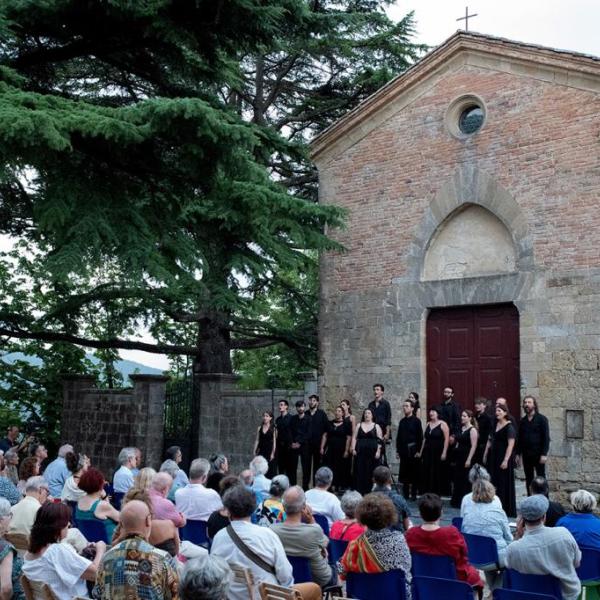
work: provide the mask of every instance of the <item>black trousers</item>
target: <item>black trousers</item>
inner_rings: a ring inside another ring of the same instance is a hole
[[[311,448],[309,444],[302,444],[299,449],[291,449],[290,471],[288,473],[288,477],[290,481],[290,485],[297,485],[297,479],[298,457],[300,459],[302,470],[302,488],[305,490],[309,489],[311,472]]]
[[[525,474],[527,493],[527,495],[530,495],[529,487],[534,477],[534,470],[535,472],[535,476],[541,476],[545,478],[546,476],[545,464],[540,463],[540,455],[532,456],[527,456],[523,455],[522,458],[523,467]]]
[[[320,452],[320,443],[315,444],[311,444],[310,449],[310,457],[312,472],[312,481],[314,487],[315,476],[317,471],[322,465],[322,456]],[[310,468],[309,470],[309,479],[310,477]]]
[[[277,446],[276,450],[276,454],[277,470],[278,474],[283,474],[288,475],[291,459],[291,451],[289,448],[281,446]]]

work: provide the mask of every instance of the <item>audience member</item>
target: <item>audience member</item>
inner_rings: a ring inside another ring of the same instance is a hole
[[[217,532],[229,525],[230,522],[228,510],[223,506],[218,510],[214,511],[210,516],[207,522],[207,534],[209,538],[213,539]],[[219,486],[219,492],[222,499],[227,490],[236,485],[242,485],[238,477],[229,475],[220,480]]]
[[[477,570],[469,564],[465,540],[457,528],[450,526],[441,527],[439,523],[442,515],[442,501],[436,494],[426,493],[421,496],[418,501],[419,512],[423,521],[423,525],[410,528],[406,533],[406,540],[411,552],[440,556],[448,556],[452,558],[455,564],[458,579],[466,582],[473,587],[483,587],[483,583],[480,578]]]
[[[254,480],[254,475],[251,469],[245,469],[239,473],[239,479],[246,488],[254,492],[257,502],[257,507],[266,499],[268,495],[263,492],[253,488]]]
[[[554,527],[560,518],[566,515],[566,513],[562,505],[558,502],[550,500],[549,495],[549,489],[547,481],[543,476],[536,476],[532,481],[529,487],[530,495],[541,494],[548,498],[549,502],[549,507],[546,514],[545,525],[547,527]]]
[[[113,479],[113,486],[114,492],[125,494],[134,484],[134,473],[131,471],[137,467],[137,457],[136,448],[131,447],[127,447],[122,449],[119,455],[118,460],[120,467],[115,473]]]
[[[272,480],[269,491],[270,497],[265,499],[257,509],[256,522],[260,525],[264,525],[269,526],[276,523],[285,521],[286,515],[282,500],[283,493],[290,487],[289,478],[283,474],[281,475],[276,475]]]
[[[266,474],[269,468],[269,463],[263,456],[259,455],[254,457],[250,463],[249,467],[253,474],[254,480],[252,486],[253,491],[262,493],[263,494],[268,494],[271,486],[271,480],[266,477]]]
[[[133,474],[134,478],[138,475],[141,469],[142,469],[143,459],[142,451],[138,448],[134,448],[136,456],[136,465],[135,467],[131,469]]]
[[[227,600],[228,594],[232,579],[232,573],[226,561],[217,556],[209,556],[202,558],[196,559],[187,563],[183,575],[180,592],[180,596],[181,600]]]
[[[483,467],[476,463],[469,471],[469,480],[472,485],[478,480],[491,481],[491,477],[488,471]],[[474,504],[472,497],[472,491],[464,496],[461,502],[460,516],[464,518],[468,511]],[[498,508],[502,509],[502,504],[500,498],[495,494],[491,503]]]
[[[18,470],[19,458],[18,453],[15,449],[11,448],[4,453],[4,457],[6,466],[6,476],[16,487],[19,481]]]
[[[581,559],[581,552],[571,533],[563,527],[547,528],[544,524],[545,516],[549,506],[549,500],[544,496],[539,494],[530,496],[522,501],[520,509],[522,522],[524,527],[523,537],[509,545],[506,552],[506,566],[525,574],[551,575],[560,579],[563,600],[576,600],[580,594],[581,586],[576,571]]]
[[[394,505],[390,499],[381,493],[370,493],[363,498],[356,508],[356,514],[360,523],[367,528],[365,533],[350,542],[340,562],[343,578],[348,573],[379,573],[397,569],[402,570],[405,576],[407,598],[410,598],[411,578],[411,556],[404,536],[401,532],[390,528],[397,521],[397,513]]]
[[[409,521],[410,511],[408,505],[404,497],[392,488],[392,477],[391,470],[385,466],[377,466],[373,472],[373,481],[374,483],[373,492],[383,494],[389,497],[397,511],[398,519],[392,527],[398,531],[405,532],[410,526],[410,519]]]
[[[6,471],[6,464],[3,456],[0,456],[0,496],[5,498],[13,505],[17,504],[21,499],[22,495],[14,484],[8,479]]]
[[[365,532],[366,528],[357,521],[356,514],[356,509],[363,497],[358,491],[346,491],[341,499],[341,507],[345,515],[344,518],[333,523],[330,529],[330,539],[351,541],[357,538]]]
[[[22,560],[14,546],[7,541],[4,537],[7,531],[11,517],[11,506],[9,501],[5,498],[0,498],[0,597],[7,600],[24,600],[24,594],[20,583],[20,579],[22,568]]]
[[[140,469],[134,477],[134,483],[132,487],[141,490],[150,490],[153,481],[157,473],[153,468],[149,467],[145,467]]]
[[[332,484],[333,480],[333,473],[330,468],[325,466],[318,469],[314,476],[315,482],[315,487],[306,492],[306,501],[311,508],[312,512],[321,514],[326,517],[330,527],[334,521],[341,519],[345,516],[340,505],[340,501],[336,495],[328,491]]]
[[[90,467],[82,475],[79,481],[79,488],[87,494],[77,501],[76,516],[77,523],[86,520],[95,520],[100,522],[104,525],[106,533],[106,539],[112,539],[114,531],[119,520],[119,513],[105,498],[106,496],[104,490],[105,480],[103,474],[97,469]]]
[[[163,462],[160,467],[159,472],[163,472],[169,474],[173,480],[173,483],[166,497],[173,502],[175,501],[175,492],[189,483],[189,480],[185,474],[185,484],[179,474],[184,472],[179,467],[175,461],[168,459]]]
[[[206,521],[215,510],[219,510],[223,505],[220,496],[215,490],[206,488],[205,485],[210,467],[210,463],[205,459],[200,458],[194,460],[190,467],[189,475],[190,483],[183,488],[180,488],[175,494],[175,501],[177,509],[186,519]]]
[[[82,474],[89,467],[90,463],[89,459],[86,455],[70,452],[65,455],[65,460],[67,467],[71,473],[70,477],[66,480],[61,493],[61,500],[69,502],[76,502],[85,495],[84,491],[80,489],[78,484]]]
[[[149,492],[149,496],[152,504],[152,508],[153,518],[160,520],[171,520],[176,527],[183,527],[186,523],[186,519],[181,513],[177,511],[173,503],[166,498],[172,484],[172,479],[169,474],[161,472],[156,474],[153,479]]]
[[[39,463],[35,457],[26,457],[21,463],[19,470],[19,483],[16,485],[21,495],[25,494],[25,487],[27,480],[32,477],[40,475],[40,468]]]
[[[43,469],[43,465],[44,461],[48,458],[48,453],[47,449],[44,444],[39,443],[35,443],[30,446],[29,452],[31,457],[34,457],[37,461],[39,465],[41,472]]]
[[[56,498],[60,498],[66,481],[70,476],[70,472],[67,466],[65,458],[68,452],[73,452],[73,446],[69,444],[64,444],[59,448],[57,457],[54,461],[50,462],[44,471],[44,477],[48,483],[50,491],[50,495]]]
[[[215,454],[210,457],[210,470],[206,482],[206,487],[215,491],[218,492],[218,487],[220,480],[229,472],[229,466],[227,457],[222,454]]]
[[[574,511],[566,515],[559,519],[556,525],[560,527],[565,527],[572,535],[579,546],[591,547],[600,550],[600,518],[593,514],[597,504],[595,496],[588,491],[581,489],[574,492],[570,495],[570,502]]]
[[[292,567],[286,556],[280,539],[270,528],[254,525],[249,521],[256,505],[255,493],[243,486],[237,485],[229,489],[224,495],[223,502],[230,515],[231,524],[216,534],[211,549],[211,556],[221,557],[229,564],[238,564],[252,571],[256,588],[260,581],[290,587],[293,583]],[[305,583],[293,586],[301,593],[304,600],[313,600],[321,597],[320,587],[313,583]],[[233,580],[228,595],[228,600],[247,600],[248,594],[246,584]],[[258,592],[255,588],[254,594],[258,597]]]
[[[275,524],[272,529],[279,537],[283,546],[286,556],[303,557],[310,559],[312,580],[322,587],[335,584],[337,579],[337,575],[327,559],[327,551],[328,539],[321,528],[315,521],[311,509],[307,504],[306,495],[300,486],[291,486],[283,495],[283,503],[287,517],[284,523]]]
[[[18,439],[20,430],[18,426],[14,425],[10,425],[7,429],[7,433],[6,437],[0,440],[0,451],[5,453],[11,449],[16,449],[17,453],[25,447],[27,443],[29,443],[30,439],[29,437],[24,440],[20,445]]]
[[[104,542],[94,543],[95,559],[91,561],[77,554],[74,548],[69,544],[60,543],[67,535],[72,510],[66,505],[61,503],[46,503],[39,509],[31,532],[29,550],[25,555],[22,570],[29,580],[47,583],[59,600],[71,600],[75,596],[88,598],[86,582],[96,580],[97,569],[106,549]]]
[[[28,479],[25,489],[26,494],[24,498],[17,503],[12,509],[12,517],[8,531],[12,534],[14,533],[23,534],[29,536],[35,520],[38,511],[43,504],[47,501],[49,493],[49,487],[44,477],[39,476]]]
[[[171,558],[167,552],[156,548],[149,543],[152,524],[151,512],[146,504],[138,500],[130,500],[123,508],[121,514],[121,528],[124,539],[106,552],[100,564],[93,596],[99,600],[127,600],[131,598],[142,598],[168,600],[176,600],[178,596],[178,576],[172,565]]]

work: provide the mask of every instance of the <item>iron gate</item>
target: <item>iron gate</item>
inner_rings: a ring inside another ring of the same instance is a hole
[[[194,385],[193,377],[185,380],[170,382],[167,386],[164,417],[163,454],[166,449],[174,445],[181,447],[183,459],[179,466],[187,472],[191,461],[198,456],[198,430],[200,403],[199,386]]]

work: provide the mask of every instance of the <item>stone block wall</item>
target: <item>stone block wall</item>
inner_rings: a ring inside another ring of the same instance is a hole
[[[131,375],[134,388],[113,390],[97,389],[94,385],[94,378],[86,376],[65,376],[63,387],[62,443],[73,443],[77,452],[83,452],[90,457],[93,465],[99,468],[110,481],[114,470],[118,468],[117,457],[122,448],[128,446],[138,447],[143,452],[143,465],[158,468],[162,462],[164,409],[166,377],[154,375]]]

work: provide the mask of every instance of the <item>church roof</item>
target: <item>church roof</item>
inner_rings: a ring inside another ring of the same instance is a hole
[[[404,105],[413,100],[431,86],[440,77],[458,67],[467,64],[526,76],[557,84],[600,92],[600,57],[511,40],[474,32],[458,31],[411,67],[393,79],[317,136],[311,143],[311,157],[318,163],[350,146],[363,137],[392,113],[399,110],[398,101],[404,97]]]

